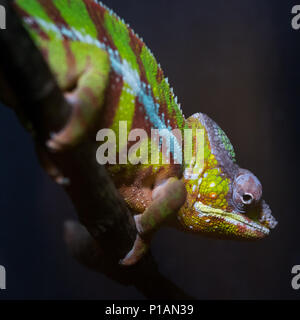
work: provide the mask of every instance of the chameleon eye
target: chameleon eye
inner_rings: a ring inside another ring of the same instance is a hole
[[[242,200],[244,204],[250,204],[252,203],[254,199],[252,194],[246,193],[242,196]]]
[[[233,194],[232,199],[235,205],[239,211],[244,212],[249,208],[256,204],[261,200],[262,192],[262,187],[259,181],[250,171],[244,169],[240,169],[234,181],[233,190]]]

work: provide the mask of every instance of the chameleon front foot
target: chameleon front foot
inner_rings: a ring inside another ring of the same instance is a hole
[[[145,211],[145,212],[134,217],[138,233],[135,241],[133,247],[123,260],[119,263],[124,266],[130,266],[136,264],[145,254],[149,248],[151,240],[158,229],[161,226],[167,221],[167,219],[177,214],[178,211],[184,203],[186,199],[186,189],[183,182],[175,178],[170,178],[164,183],[157,186],[153,191],[153,201],[149,207]]]

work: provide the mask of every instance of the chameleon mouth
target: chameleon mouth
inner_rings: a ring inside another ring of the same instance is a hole
[[[211,218],[222,219],[225,223],[236,226],[238,228],[250,234],[253,234],[254,237],[261,238],[268,235],[270,233],[270,229],[261,223],[257,221],[252,220],[238,212],[227,212],[220,209],[212,208],[201,203],[198,201],[194,203],[194,208],[198,214],[199,218],[209,219]]]

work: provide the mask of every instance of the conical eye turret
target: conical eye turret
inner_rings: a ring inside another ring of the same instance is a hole
[[[258,204],[261,199],[262,195],[262,186],[260,182],[256,176],[248,170],[244,169],[239,169],[238,173],[235,178],[233,186],[233,192],[232,199],[234,204],[238,210],[242,212],[246,212],[248,208],[253,207]]]

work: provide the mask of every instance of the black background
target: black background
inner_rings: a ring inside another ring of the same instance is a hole
[[[142,36],[161,64],[181,103],[186,116],[201,111],[212,117],[229,136],[235,148],[240,166],[250,169],[260,178],[264,188],[264,197],[270,205],[280,224],[268,239],[252,243],[212,240],[167,229],[160,230],[152,244],[153,253],[159,264],[161,271],[190,294],[199,299],[300,299],[300,292],[291,288],[292,266],[300,263],[300,229],[298,157],[300,86],[300,30],[296,31],[291,28],[291,8],[300,1],[264,0],[209,0],[204,1],[160,0],[145,1],[137,0],[105,0],[106,4],[112,8]],[[62,230],[63,220],[76,217],[71,203],[60,187],[56,186],[38,165],[30,136],[22,128],[11,110],[0,106],[0,263],[7,269],[7,291],[0,291],[0,299],[131,299],[144,297],[134,288],[120,286],[100,274],[93,273],[81,266],[69,256],[63,242]]]

